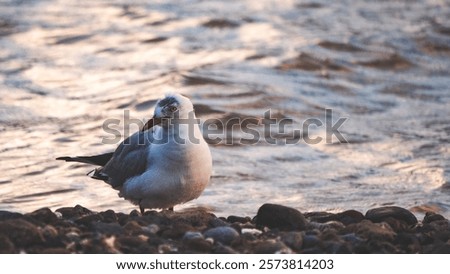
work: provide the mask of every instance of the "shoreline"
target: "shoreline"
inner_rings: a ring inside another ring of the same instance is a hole
[[[44,208],[25,214],[0,210],[0,253],[125,253],[129,254],[146,253],[241,253],[245,254],[296,253],[304,254],[335,253],[450,253],[450,222],[443,215],[428,212],[421,221],[408,210],[400,207],[388,206],[370,209],[365,213],[350,209],[339,213],[319,212],[301,212],[293,208],[274,204],[263,204],[254,217],[231,216],[219,217],[203,209],[196,209],[180,211],[146,211],[142,216],[136,209],[127,214],[108,210],[100,212],[94,212],[82,206],[60,208],[53,211],[48,208]]]

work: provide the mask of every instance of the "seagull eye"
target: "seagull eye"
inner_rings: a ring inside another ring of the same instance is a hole
[[[174,112],[178,109],[177,108],[176,106],[169,106],[169,111]]]

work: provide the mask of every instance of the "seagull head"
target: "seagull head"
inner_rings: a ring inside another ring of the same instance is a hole
[[[179,94],[168,94],[162,99],[158,100],[155,108],[153,117],[146,123],[142,129],[142,131],[148,130],[154,126],[159,124],[170,119],[186,119],[189,117],[189,113],[193,112],[194,110],[192,102],[186,97]]]

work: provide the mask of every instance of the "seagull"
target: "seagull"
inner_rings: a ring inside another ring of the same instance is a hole
[[[91,178],[102,180],[120,192],[119,196],[139,206],[142,215],[146,209],[168,209],[173,211],[173,206],[190,201],[199,197],[209,182],[212,172],[212,159],[210,150],[201,133],[198,120],[195,116],[193,104],[188,98],[179,94],[169,94],[157,101],[153,116],[143,127],[140,131],[135,133],[123,141],[114,152],[93,156],[59,157],[55,160],[64,160],[68,162],[80,162],[100,166],[88,174],[93,173]]]

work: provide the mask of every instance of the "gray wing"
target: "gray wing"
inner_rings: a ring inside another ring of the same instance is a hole
[[[141,174],[146,170],[147,164],[147,156],[151,145],[150,134],[147,132],[137,132],[122,142],[115,151],[111,158],[104,167],[95,172],[98,173],[106,179],[105,181],[114,188],[119,188],[124,184],[127,179]]]

